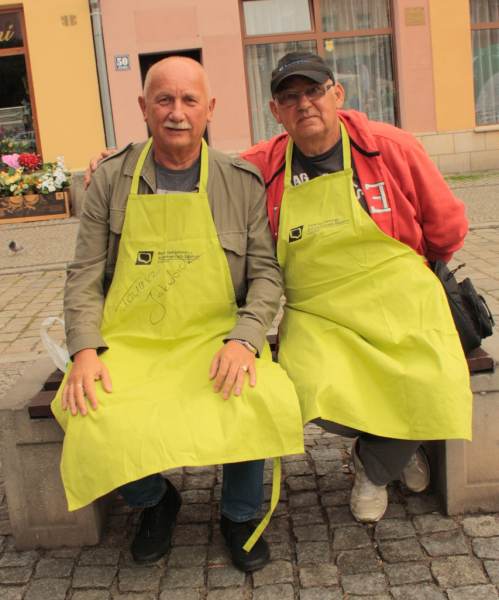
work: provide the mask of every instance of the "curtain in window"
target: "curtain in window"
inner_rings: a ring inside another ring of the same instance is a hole
[[[388,0],[321,0],[321,10],[323,31],[348,31],[360,29],[385,28],[391,27],[390,5]]]
[[[472,51],[474,80],[476,125],[481,125],[499,122],[499,29],[492,29],[488,30],[472,30]]]
[[[272,137],[284,131],[283,127],[277,124],[269,108],[269,102],[272,97],[270,89],[271,74],[280,58],[289,52],[297,50],[304,50],[317,53],[316,41],[306,41],[304,42],[292,42],[246,46],[246,54],[252,125],[254,143],[263,140],[268,140]]]
[[[246,30],[247,35],[262,35],[304,31],[311,31],[311,26],[310,13],[308,0],[252,0],[243,2]]]
[[[384,122],[397,125],[396,100],[396,92],[394,78],[392,41],[392,35],[383,35],[325,40],[325,58],[335,74],[335,80],[343,85],[345,92],[345,99],[344,108],[357,110],[366,114],[370,120]]]
[[[470,0],[470,16],[472,24],[494,22],[499,22],[499,0]]]

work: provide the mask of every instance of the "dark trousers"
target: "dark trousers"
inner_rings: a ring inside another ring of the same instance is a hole
[[[381,437],[319,418],[311,421],[315,424],[329,432],[343,437],[352,438],[358,437],[357,454],[363,465],[367,476],[376,486],[383,486],[398,478],[409,462],[422,441],[396,439]]]

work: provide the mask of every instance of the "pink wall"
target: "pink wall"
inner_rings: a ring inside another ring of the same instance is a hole
[[[435,96],[429,6],[429,0],[394,0],[395,41],[397,54],[398,79],[402,129],[416,133],[436,132]],[[405,21],[405,8],[411,8],[415,6],[424,7],[425,13],[425,25],[418,25],[406,26]]]
[[[241,150],[250,146],[251,142],[238,2],[233,0],[192,0],[192,5],[181,3],[176,0],[101,0],[104,37],[115,128],[118,148],[131,141],[136,142],[147,138],[147,131],[136,99],[141,93],[141,81],[139,61],[139,54],[167,52],[201,48],[203,64],[209,74],[213,95],[217,100],[214,118],[209,130],[211,145],[223,151]],[[130,56],[131,70],[116,72],[114,56],[126,54]]]

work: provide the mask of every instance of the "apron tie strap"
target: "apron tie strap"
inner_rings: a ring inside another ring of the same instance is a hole
[[[271,505],[269,510],[251,536],[243,547],[246,552],[250,552],[253,547],[260,537],[268,524],[279,500],[280,492],[281,468],[281,461],[280,456],[274,459],[273,472],[273,481],[272,488]]]

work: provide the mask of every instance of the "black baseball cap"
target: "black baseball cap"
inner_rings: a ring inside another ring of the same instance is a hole
[[[319,83],[324,83],[331,78],[334,84],[334,75],[329,65],[322,57],[307,51],[294,51],[287,54],[279,60],[276,69],[272,72],[271,87],[272,96],[274,96],[278,86],[282,83],[283,80],[290,76],[299,75],[307,77]]]

